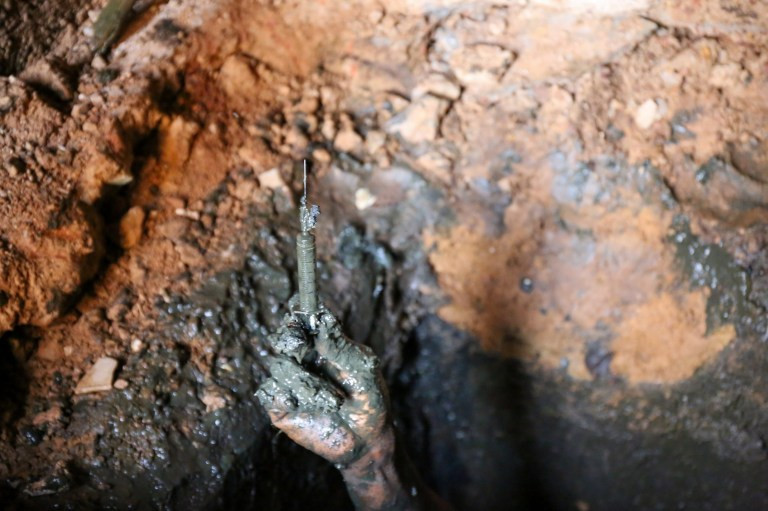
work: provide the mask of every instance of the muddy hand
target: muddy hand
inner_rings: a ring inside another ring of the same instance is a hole
[[[258,398],[267,411],[273,424],[298,443],[342,468],[352,464],[373,451],[392,448],[391,432],[386,415],[387,408],[377,360],[368,348],[351,342],[342,333],[334,317],[329,313],[324,312],[319,315],[319,328],[313,344],[319,356],[312,370],[300,363],[311,347],[305,332],[299,323],[289,316],[271,341],[273,353],[266,362],[271,375],[263,384],[257,393]]]

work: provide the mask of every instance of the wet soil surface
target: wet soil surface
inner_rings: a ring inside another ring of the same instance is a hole
[[[327,307],[342,320],[351,339],[370,345],[382,359],[402,440],[427,481],[458,509],[760,509],[768,506],[768,354],[768,228],[768,173],[766,12],[715,0],[696,5],[639,1],[613,8],[581,2],[499,5],[487,3],[356,2],[330,6],[307,2],[190,1],[136,2],[109,36],[97,18],[102,5],[38,2],[55,23],[1,3],[0,54],[0,382],[0,502],[8,509],[345,509],[352,506],[334,468],[274,431],[253,395],[266,374],[261,361],[266,336],[277,326],[296,287],[294,251],[300,158],[311,160],[310,193],[322,211],[318,226],[319,282]],[[79,394],[74,389],[98,358],[117,360],[109,391]]]

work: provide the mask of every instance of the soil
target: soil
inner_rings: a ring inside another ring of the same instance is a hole
[[[765,6],[748,2],[532,2],[501,5],[488,2],[245,2],[240,0],[136,2],[110,34],[97,20],[104,2],[0,2],[0,383],[0,500],[7,509],[303,509],[322,501],[331,510],[351,507],[335,468],[275,433],[253,395],[266,374],[261,359],[266,337],[276,329],[296,288],[294,250],[301,158],[311,161],[310,195],[322,211],[317,229],[320,286],[326,306],[341,319],[349,337],[372,347],[382,360],[403,441],[428,482],[458,509],[758,509],[768,506],[766,428],[768,424],[768,321],[768,132],[768,31]],[[75,395],[74,388],[94,362],[106,355],[118,361],[112,391]]]

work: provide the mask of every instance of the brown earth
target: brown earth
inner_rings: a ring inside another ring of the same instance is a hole
[[[310,157],[315,175],[311,183],[323,211],[318,241],[328,301],[343,311],[356,338],[371,343],[395,376],[402,367],[411,330],[431,313],[469,334],[488,356],[521,360],[530,371],[563,386],[593,381],[602,386],[589,399],[614,412],[624,398],[646,399],[643,383],[661,384],[664,391],[723,360],[730,364],[747,293],[734,284],[746,270],[753,273],[751,300],[762,307],[768,191],[768,62],[765,7],[757,3],[623,2],[554,1],[499,5],[487,2],[263,2],[174,0],[152,6],[126,26],[111,53],[95,57],[86,37],[96,14],[43,1],[62,22],[42,24],[30,48],[0,31],[0,311],[10,365],[0,438],[0,476],[28,499],[73,460],[118,473],[126,467],[151,473],[164,457],[162,436],[177,432],[195,446],[197,427],[250,403],[248,391],[225,387],[227,373],[256,384],[262,369],[199,325],[201,319],[172,308],[180,301],[205,294],[219,274],[248,265],[255,245],[269,263],[253,272],[267,284],[259,332],[248,334],[256,352],[283,301],[279,286],[290,286],[292,219],[299,158]],[[104,395],[73,396],[74,387],[89,366],[102,355],[119,359],[115,388]],[[338,242],[349,225],[362,232],[358,258],[371,258],[371,278],[351,262]],[[143,436],[163,410],[179,414],[156,437]],[[724,259],[716,264],[700,252],[685,254],[693,235],[704,251],[720,247]],[[660,412],[641,407],[633,424],[651,431]],[[94,425],[107,416],[119,418],[121,434]],[[696,439],[722,438],[691,419]],[[383,318],[385,338],[359,318]],[[191,385],[189,405],[169,402]],[[383,305],[362,295],[386,291]],[[767,399],[757,389],[749,400]],[[745,426],[745,445],[755,437]]]

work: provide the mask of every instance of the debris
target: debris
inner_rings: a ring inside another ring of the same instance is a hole
[[[377,199],[367,188],[358,188],[355,193],[355,204],[358,210],[363,210],[368,208],[374,205]]]
[[[329,152],[325,149],[321,148],[315,148],[312,153],[312,158],[319,163],[328,164],[331,160],[331,156]]]
[[[118,362],[114,358],[108,357],[100,357],[87,372],[77,385],[75,389],[75,394],[81,394],[104,391],[109,391],[112,387],[112,381]]]
[[[413,92],[413,96],[417,97],[428,94],[451,100],[457,100],[461,95],[461,89],[460,85],[450,80],[445,76],[441,74],[431,74],[427,79],[419,83]]]
[[[73,95],[72,87],[70,83],[70,79],[59,64],[55,61],[43,58],[36,61],[31,64],[21,73],[20,78],[28,83],[42,87],[54,93],[60,99],[64,101],[68,101],[72,99]]]
[[[214,412],[220,409],[225,407],[227,403],[226,399],[222,395],[221,391],[217,388],[211,388],[205,390],[201,400],[206,406],[206,413]]]
[[[407,143],[416,144],[434,141],[438,134],[440,116],[444,113],[448,106],[448,101],[429,95],[420,98],[410,105],[402,112],[391,119],[387,124],[387,128],[390,133],[400,135]]]
[[[642,129],[648,129],[657,120],[658,110],[658,104],[652,99],[648,99],[637,109],[634,120],[637,126]]]
[[[366,150],[371,154],[375,153],[377,151],[382,147],[383,147],[386,141],[386,134],[381,131],[376,130],[372,130],[366,134],[365,142],[365,146]]]
[[[184,208],[175,208],[175,215],[191,219],[196,221],[200,220],[200,214],[199,212]]]
[[[62,415],[62,409],[58,406],[53,406],[47,410],[39,413],[32,418],[32,424],[35,426],[39,426],[48,423],[56,422],[60,419]]]
[[[287,189],[287,186],[283,180],[278,169],[277,168],[273,168],[262,173],[258,175],[259,182],[262,187],[272,190],[281,189]]]
[[[137,245],[141,238],[145,216],[144,209],[140,206],[134,206],[127,211],[123,216],[120,222],[119,228],[120,234],[120,242],[122,247],[127,249]]]
[[[363,143],[362,137],[356,132],[352,126],[346,125],[338,132],[334,140],[334,147],[337,151],[344,152],[352,152],[359,149]]]
[[[55,494],[70,489],[69,481],[71,475],[65,464],[60,461],[55,464],[50,474],[46,476],[28,484],[24,487],[23,492],[29,496],[36,497]]]
[[[126,380],[122,379],[118,379],[114,382],[113,386],[115,389],[122,390],[126,389],[128,387],[128,383]]]
[[[144,343],[139,339],[133,339],[130,346],[131,350],[133,353],[137,353],[143,350],[144,346]]]

